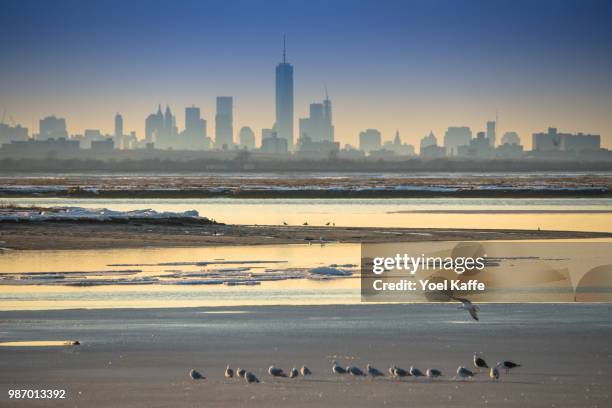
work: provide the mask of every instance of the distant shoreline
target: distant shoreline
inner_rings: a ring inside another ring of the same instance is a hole
[[[130,190],[39,190],[27,191],[16,189],[4,188],[0,190],[0,200],[5,199],[40,197],[75,198],[147,198],[151,199],[219,198],[269,199],[288,198],[334,199],[343,198],[493,198],[551,198],[612,197],[612,189],[597,187],[592,188],[560,189],[506,189],[502,188],[486,189],[461,188],[444,190],[426,189],[360,189],[356,190],[346,189],[303,189],[281,190],[234,189],[214,190],[210,189],[192,190],[144,190],[140,189]]]
[[[252,176],[245,174],[168,174],[148,175],[128,174],[117,176],[110,174],[99,175],[79,174],[55,174],[23,176],[14,175],[0,176],[0,200],[27,197],[93,198],[231,198],[250,199],[299,198],[311,199],[324,198],[433,198],[439,197],[460,198],[538,198],[577,197],[612,197],[612,174],[582,174],[576,175],[550,174],[517,176],[505,174],[432,174],[427,176],[412,174],[319,174],[259,174]]]

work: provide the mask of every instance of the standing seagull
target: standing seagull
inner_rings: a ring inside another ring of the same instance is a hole
[[[457,370],[457,375],[462,378],[470,378],[474,376],[474,373],[471,371],[465,368],[466,367],[459,366]]]
[[[194,369],[191,369],[189,373],[191,379],[196,380],[205,379],[205,378],[201,373]]]
[[[303,376],[311,375],[312,373],[306,366],[302,366],[300,370],[300,374]]]
[[[484,359],[482,358],[480,353],[476,352],[473,355],[473,364],[475,368],[479,370],[483,368],[489,368],[489,367]]]
[[[462,302],[462,306],[458,307],[458,309],[463,309],[469,312],[470,316],[475,320],[478,321],[479,319],[477,313],[480,309],[470,301],[469,300],[465,298],[453,297],[451,295],[451,299]]]
[[[427,369],[426,373],[427,377],[432,378],[442,377],[442,373],[440,370],[433,368],[435,369]]]
[[[227,365],[227,366],[224,373],[225,378],[233,378],[234,373],[230,366],[231,365]]]
[[[394,377],[399,378],[400,378],[412,375],[406,370],[395,366],[393,366],[390,370],[390,371]]]
[[[296,378],[299,374],[298,369],[294,367],[290,369],[289,378]]]
[[[384,374],[380,371],[369,364],[367,364],[366,369],[367,372],[370,376],[375,377],[384,376]]]
[[[333,364],[332,368],[332,372],[335,374],[346,374],[347,372],[346,370],[337,363],[337,361],[333,361],[332,364]]]
[[[354,376],[365,376],[365,375],[361,369],[355,366],[350,365],[345,369],[347,370],[345,371]]]
[[[410,375],[416,377],[424,376],[424,375],[421,370],[413,366],[412,365],[409,370]]]
[[[287,376],[283,371],[281,368],[278,368],[273,365],[271,365],[268,370],[269,375],[273,376],[274,377],[287,377]]]
[[[259,383],[259,381],[257,377],[251,372],[246,372],[244,375],[244,377],[247,383]]]
[[[501,363],[501,367],[503,367],[506,371],[507,375],[511,369],[518,367],[522,366],[521,365],[513,362],[511,361],[504,361]]]
[[[489,375],[490,378],[495,381],[496,379],[497,381],[500,377],[500,373],[498,369],[498,367],[502,366],[502,362],[498,362],[495,366],[490,368]]]
[[[246,373],[246,370],[238,367],[236,370],[236,375],[237,373],[238,377],[244,378]]]

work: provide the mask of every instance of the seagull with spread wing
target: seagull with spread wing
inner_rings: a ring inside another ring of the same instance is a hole
[[[457,308],[459,309],[463,309],[469,312],[470,315],[474,320],[479,321],[479,318],[477,313],[480,309],[469,300],[467,298],[453,297],[451,295],[451,299],[458,301],[459,301],[463,304]]]

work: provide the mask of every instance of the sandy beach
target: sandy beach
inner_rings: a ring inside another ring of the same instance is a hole
[[[478,406],[513,407],[602,407],[610,404],[612,339],[612,321],[609,304],[482,304],[481,322],[472,322],[452,304],[415,304],[409,305],[294,306],[176,309],[84,310],[0,312],[0,327],[7,341],[79,339],[81,346],[47,347],[0,347],[0,388],[66,388],[67,401],[46,401],[45,406],[82,406],[93,407],[242,406],[265,407],[276,405],[304,407],[371,406],[469,407]],[[413,365],[423,370],[434,367],[443,371],[445,377],[435,380],[410,378],[399,381],[388,377],[375,379],[332,375],[330,368],[334,358],[344,365],[353,364],[362,367],[369,363],[384,371],[393,363],[406,369]],[[494,383],[483,373],[468,381],[453,379],[458,365],[470,366],[473,351],[481,351],[489,363],[508,359],[524,365]],[[272,364],[287,369],[305,364],[314,372],[312,376],[293,380],[268,376],[265,369]],[[242,380],[222,378],[226,363],[252,370],[262,383],[249,385]],[[193,382],[187,374],[192,367],[202,371],[207,380]],[[13,406],[41,406],[42,402],[21,400]],[[4,393],[1,404],[8,404]]]

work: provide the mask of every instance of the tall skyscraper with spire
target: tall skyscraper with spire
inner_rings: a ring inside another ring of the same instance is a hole
[[[286,61],[286,48],[285,37],[283,37],[283,61],[276,66],[276,117],[275,128],[278,137],[286,139],[289,149],[293,149],[294,142],[293,138],[294,122],[294,96],[293,73],[293,66]]]

